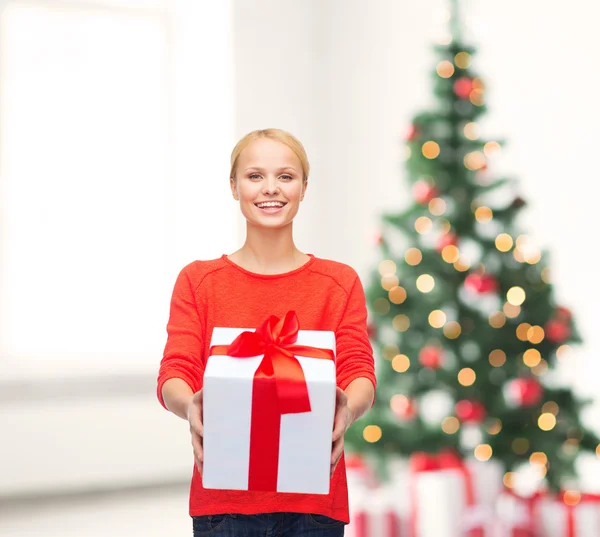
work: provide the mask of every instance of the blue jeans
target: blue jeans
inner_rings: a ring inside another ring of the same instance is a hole
[[[206,536],[217,537],[340,537],[344,535],[345,524],[341,522],[322,515],[315,515],[295,513],[270,513],[268,514],[248,515],[234,514],[193,516],[193,537],[202,537]]]

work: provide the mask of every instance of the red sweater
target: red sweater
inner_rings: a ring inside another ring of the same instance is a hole
[[[302,266],[284,274],[266,275],[249,272],[225,257],[208,261],[194,261],[183,268],[177,278],[172,296],[167,330],[168,336],[159,371],[157,393],[163,407],[162,386],[170,378],[181,378],[196,392],[202,388],[203,375],[213,327],[257,327],[270,315],[283,316],[289,310],[296,310],[301,330],[334,331],[336,336],[336,357],[337,385],[344,389],[354,380],[361,377],[370,379],[375,387],[373,352],[367,333],[367,314],[364,291],[357,273],[347,265],[309,255],[311,259]],[[209,490],[203,488],[200,473],[192,471],[189,512],[191,516],[228,513],[251,514],[274,512],[294,512],[320,514],[349,523],[348,497],[345,464],[343,456],[333,475],[329,495],[323,495],[249,491]]]

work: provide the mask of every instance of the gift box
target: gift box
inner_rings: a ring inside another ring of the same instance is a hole
[[[538,501],[535,514],[539,537],[595,537],[600,535],[600,495],[595,494],[572,492],[564,492],[558,495],[543,495]]]
[[[300,330],[297,315],[292,311],[280,319],[271,315],[258,329],[215,327],[212,334],[210,353],[204,373],[203,400],[204,445],[203,486],[210,489],[255,490],[300,493],[328,494],[330,486],[330,467],[336,395],[335,334],[329,331]]]
[[[402,503],[395,493],[394,486],[384,485],[374,489],[365,488],[353,495],[350,500],[350,521],[344,533],[345,537],[408,537],[408,525],[407,518],[401,513]]]
[[[419,453],[411,457],[410,466],[410,531],[411,537],[490,537],[494,518],[494,507],[502,485],[502,468],[496,461],[481,462],[464,460],[453,452],[449,451],[434,455]]]
[[[496,532],[494,537],[536,537],[539,533],[536,526],[538,520],[537,509],[541,496],[539,492],[529,496],[522,496],[518,494],[512,489],[507,488],[499,496],[496,507]]]

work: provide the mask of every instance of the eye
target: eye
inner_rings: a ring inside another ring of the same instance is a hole
[[[256,178],[260,178],[260,175],[255,173],[252,174],[248,176],[250,177],[248,178],[252,179]]]
[[[286,174],[281,176],[282,179],[291,180],[294,178],[290,175],[289,175]]]

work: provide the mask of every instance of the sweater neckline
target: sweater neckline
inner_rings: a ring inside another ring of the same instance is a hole
[[[264,279],[273,279],[285,277],[289,276],[294,275],[306,269],[315,262],[316,258],[313,254],[307,253],[309,260],[299,267],[295,269],[283,273],[271,274],[263,274],[250,271],[237,264],[230,260],[226,254],[222,255],[221,259],[236,269],[245,274],[254,277]]]

